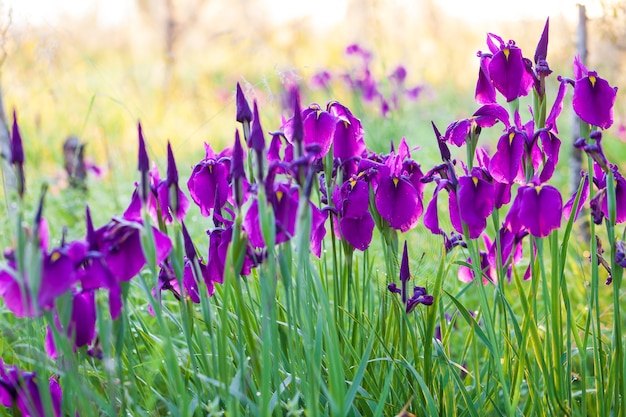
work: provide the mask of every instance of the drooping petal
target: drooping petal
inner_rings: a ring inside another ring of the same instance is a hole
[[[406,232],[415,226],[423,211],[423,204],[419,193],[408,179],[401,177],[387,177],[379,180],[375,201],[376,207],[381,217],[388,221],[391,227]]]
[[[611,87],[607,81],[599,77],[596,72],[590,71],[587,76],[580,79],[575,82],[572,102],[574,110],[579,117],[584,121],[592,125],[605,129],[609,128],[613,123],[613,108],[616,97],[617,88]]]

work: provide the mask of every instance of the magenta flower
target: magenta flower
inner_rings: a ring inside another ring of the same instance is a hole
[[[67,337],[71,339],[74,349],[86,346],[91,345],[95,337],[96,316],[95,295],[95,291],[85,291],[73,294],[72,305],[72,310],[69,325],[64,333],[58,316],[55,311],[55,323],[57,328],[62,334],[65,333]],[[54,341],[52,331],[48,328],[45,341],[45,348],[47,355],[54,359],[57,359],[57,350]]]
[[[372,216],[369,210],[369,186],[367,181],[361,176],[351,178],[342,185],[337,187],[333,195],[333,201],[339,213],[338,227],[335,229],[340,232],[340,236],[355,248],[364,251],[369,245],[371,241],[375,224]]]
[[[347,107],[336,101],[332,101],[327,104],[327,111],[336,118],[336,125],[333,138],[333,156],[338,159],[343,163],[354,158],[361,158],[366,150],[366,146],[363,137],[364,134],[361,121],[353,115]]]
[[[613,123],[613,108],[616,97],[617,87],[611,87],[607,81],[598,76],[597,72],[588,70],[580,60],[578,55],[574,61],[574,92],[572,102],[574,110],[579,117],[584,121],[592,125],[605,129],[609,128]]]
[[[490,100],[493,96],[489,89],[487,78],[491,81],[496,90],[502,94],[508,103],[522,96],[526,96],[530,91],[534,82],[532,75],[529,70],[521,51],[511,39],[507,44],[498,36],[490,32],[487,36],[487,43],[492,55],[479,53],[480,60],[489,59],[488,66],[481,63],[481,74],[477,88],[476,95],[478,102],[484,102],[486,97]],[[482,70],[486,66],[486,71]]]
[[[405,139],[403,138],[396,155],[390,154],[387,158],[377,177],[378,185],[376,189],[375,204],[380,216],[387,221],[392,228],[406,232],[416,225],[423,211],[422,193],[423,185],[420,180],[423,176],[418,164],[409,164],[410,153]],[[405,168],[411,168],[411,173]]]
[[[312,104],[302,112],[302,117],[304,133],[304,142],[305,148],[316,143],[320,148],[319,152],[315,155],[315,158],[322,158],[327,154],[331,147],[335,132],[335,128],[337,123],[336,117],[327,112],[322,110],[320,106],[316,104]]]
[[[543,184],[545,185],[526,185],[519,188],[515,199],[505,220],[505,225],[509,230],[515,234],[526,230],[532,235],[536,237],[546,237],[555,229],[560,228],[563,207],[561,195],[555,187]]]
[[[43,261],[38,292],[36,296],[36,307],[31,297],[32,277],[26,274],[20,277],[13,251],[4,254],[8,261],[6,266],[0,273],[0,295],[3,299],[6,307],[18,317],[30,317],[41,314],[45,310],[53,309],[55,299],[70,290],[77,280],[77,276],[74,270],[74,262],[68,253],[67,247],[54,248],[50,253],[42,252]]]
[[[11,408],[15,407],[19,411],[20,415],[27,417],[44,417],[45,413],[37,378],[35,373],[23,371],[12,365],[6,365],[0,358],[0,403],[6,407]],[[62,392],[57,380],[51,376],[48,383],[48,388],[51,395],[52,405],[52,410],[55,417],[62,416],[61,410]]]
[[[479,237],[486,227],[486,219],[493,211],[495,204],[494,186],[480,176],[480,170],[474,169],[470,176],[463,176],[458,179],[458,185],[457,194],[459,209],[460,220],[467,225],[469,233],[469,237],[473,239]],[[460,234],[464,231],[456,229]]]
[[[492,177],[497,181],[501,183],[511,184],[515,182],[521,182],[524,178],[522,159],[524,155],[524,147],[526,139],[524,134],[513,127],[507,132],[501,136],[497,144],[497,149],[490,162],[489,171]]]
[[[489,64],[489,77],[496,90],[502,94],[507,101],[512,101],[520,97],[527,96],[533,85],[534,80],[522,55],[522,50],[516,46],[514,41],[510,40],[507,44],[503,42],[502,38],[490,32],[487,36],[487,44],[490,50],[493,55]]]
[[[206,155],[204,159],[195,165],[189,179],[187,184],[192,200],[199,206],[201,214],[206,217],[210,216],[216,200],[216,194],[219,194],[219,200],[223,205],[232,198],[232,194],[229,181],[231,165],[230,156],[230,150],[226,149],[218,154],[214,153],[210,145],[205,143],[205,147]]]

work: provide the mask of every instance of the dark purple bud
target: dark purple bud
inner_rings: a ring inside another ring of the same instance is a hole
[[[148,173],[150,168],[149,167],[149,159],[146,151],[146,147],[145,142],[142,131],[142,127],[140,123],[138,123],[138,139],[139,143],[138,152],[138,171]]]
[[[300,104],[299,94],[295,93],[295,97],[294,112],[292,128],[293,129],[292,136],[292,141],[297,144],[299,152],[300,157],[302,153],[302,143],[304,135],[303,125]]]
[[[178,184],[178,173],[176,164],[171,146],[170,142],[168,141],[167,149],[168,155],[167,176],[167,180],[168,185]]]
[[[443,161],[448,161],[452,158],[451,157],[450,151],[445,141],[445,137],[443,137],[433,121],[431,121],[432,126],[436,137],[440,152],[441,157]]]
[[[544,28],[536,49],[534,57],[534,62],[538,65],[540,61],[544,61],[547,60],[548,37],[549,29],[549,18],[547,18]]]
[[[91,216],[89,207],[87,205],[85,209],[86,213],[86,238],[88,246],[90,251],[94,251],[98,250],[98,244],[96,235]]]
[[[146,149],[145,141],[143,136],[141,124],[138,122],[138,170],[140,173],[140,198],[144,205],[147,203],[149,196],[150,191],[149,176],[149,161]]]
[[[184,243],[185,252],[187,259],[188,259],[193,262],[193,260],[197,258],[197,253],[194,245],[189,234],[184,222],[181,222],[182,226],[182,230]]]
[[[252,124],[250,136],[247,143],[249,148],[255,150],[258,154],[258,152],[262,152],[265,148],[265,142],[264,133],[262,129],[259,116],[257,103],[254,100],[254,116]]]
[[[13,122],[11,140],[11,164],[15,167],[18,197],[22,198],[24,193],[25,188],[24,163],[24,154],[23,145],[17,121],[16,113],[14,109],[13,116]]]
[[[404,246],[401,265],[400,270],[400,279],[402,286],[402,300],[406,305],[408,295],[407,294],[407,289],[406,289],[408,281],[410,278],[410,272],[409,268],[408,255],[407,243],[405,240]]]
[[[16,111],[14,109],[13,116],[13,120],[11,140],[11,163],[14,164],[20,164],[20,165],[24,163],[24,153],[22,139],[20,133],[16,115]]]
[[[242,147],[238,130],[236,130],[235,137],[235,142],[233,148],[231,160],[231,176],[233,182],[236,206],[240,208],[243,201],[243,189],[242,184],[245,174],[243,149]]]
[[[245,122],[250,123],[252,120],[252,113],[249,105],[244,95],[239,83],[237,83],[236,90],[236,121],[243,124]]]

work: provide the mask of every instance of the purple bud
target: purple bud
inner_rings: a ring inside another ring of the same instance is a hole
[[[450,151],[445,141],[445,137],[443,137],[433,121],[431,121],[436,137],[440,152],[441,157],[443,161],[448,161],[452,158],[451,157]]]
[[[86,239],[89,246],[89,250],[97,250],[98,248],[97,235],[96,237],[95,231],[92,220],[89,207],[87,205],[85,209],[86,213]]]
[[[11,164],[14,165],[16,172],[17,189],[18,195],[21,199],[23,197],[25,188],[24,163],[24,154],[22,141],[17,121],[16,113],[14,109],[13,116],[13,122],[11,140]]]
[[[11,142],[11,163],[14,164],[20,164],[20,165],[24,163],[24,154],[22,140],[19,130],[16,113],[14,109],[13,116],[13,120]]]
[[[192,261],[197,258],[197,255],[196,250],[187,229],[184,223],[185,222],[181,222],[182,226],[182,230],[186,257],[191,261]]]
[[[150,168],[149,165],[149,159],[146,151],[146,147],[145,142],[142,131],[142,127],[140,123],[138,123],[138,138],[139,142],[138,153],[138,171],[148,173]]]
[[[299,95],[295,94],[294,114],[292,128],[293,129],[292,136],[292,141],[298,144],[301,151],[301,145],[304,135],[303,125],[301,112],[300,105]]]
[[[138,148],[138,170],[140,173],[140,194],[141,200],[145,206],[146,202],[147,203],[149,195],[150,189],[149,178],[149,161],[148,156],[146,150],[145,141],[143,136],[141,124],[138,122],[138,139],[139,143]]]
[[[231,159],[231,176],[233,182],[236,206],[241,207],[243,199],[242,181],[245,175],[243,149],[242,147],[238,130],[236,130],[235,137],[235,142],[233,148]]]
[[[249,148],[253,149],[258,152],[262,152],[265,148],[265,140],[263,131],[261,125],[258,111],[258,107],[256,101],[254,101],[254,116],[252,124],[250,136],[247,145],[248,143]]]
[[[178,173],[176,164],[170,142],[168,141],[167,151],[168,151],[167,179],[167,185],[178,184]]]
[[[239,83],[237,83],[236,92],[236,121],[243,124],[245,122],[249,123],[252,119],[252,114],[251,110]]]
[[[535,64],[539,64],[540,61],[545,61],[547,58],[548,39],[549,27],[549,18],[547,18],[542,34],[539,41],[535,52],[534,59]]]
[[[402,284],[402,300],[406,305],[407,299],[407,291],[406,289],[407,283],[410,278],[410,273],[408,259],[408,254],[407,243],[405,240],[404,245],[401,267],[400,270],[400,280]]]

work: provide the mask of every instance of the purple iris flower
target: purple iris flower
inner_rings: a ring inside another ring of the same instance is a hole
[[[212,296],[214,292],[214,284],[211,278],[207,265],[203,262],[202,258],[198,257],[195,247],[184,223],[183,223],[182,227],[186,257],[183,274],[183,285],[189,298],[195,303],[200,303],[200,295],[198,285],[198,280],[202,279],[206,286],[209,296]]]
[[[501,136],[497,144],[497,149],[490,162],[489,171],[493,178],[497,181],[502,183],[511,184],[517,182],[521,182],[524,178],[524,173],[522,163],[522,159],[524,155],[525,135],[515,128],[510,128],[505,134]]]
[[[488,86],[487,77],[491,82],[496,90],[500,92],[505,98],[509,102],[528,94],[533,85],[534,81],[523,56],[521,49],[516,46],[514,41],[504,42],[502,38],[490,32],[487,36],[487,43],[492,55],[479,53],[480,60],[489,59],[488,65],[481,64],[481,73],[477,87],[476,96],[479,103],[492,98],[493,95]],[[486,72],[482,69],[486,67]]]
[[[234,221],[222,216],[218,213],[214,213],[214,222],[216,226],[213,230],[207,231],[209,238],[209,246],[207,262],[207,268],[208,278],[213,283],[223,284],[224,274],[228,249],[232,239]],[[250,274],[252,269],[262,261],[264,254],[253,251],[248,245],[240,274],[246,276]],[[224,208],[234,220],[234,214],[230,209]]]
[[[189,202],[186,196],[180,189],[178,185],[178,172],[170,143],[168,141],[168,158],[167,177],[165,181],[161,181],[157,188],[157,193],[162,215],[166,224],[172,223],[174,215],[179,222],[183,220],[189,207]]]
[[[236,118],[237,122],[241,123],[243,127],[244,135],[244,139],[247,141],[250,135],[250,124],[253,118],[253,115],[249,105],[239,83],[237,83],[236,90]]]
[[[50,253],[43,253],[43,263],[41,273],[41,280],[35,307],[31,298],[29,276],[25,274],[20,279],[13,253],[4,253],[8,261],[7,267],[0,272],[0,295],[4,300],[6,307],[18,317],[31,317],[53,307],[56,298],[70,290],[77,280],[73,261],[67,252],[67,248],[62,247],[53,249]]]
[[[486,219],[493,211],[495,203],[494,185],[483,179],[479,169],[474,169],[470,176],[463,176],[458,179],[458,185],[457,194],[459,209],[460,220],[467,225],[469,232],[469,237],[473,239],[479,237],[486,227]],[[458,229],[456,230],[460,233],[463,231]]]
[[[342,185],[337,187],[333,195],[333,201],[339,213],[338,227],[334,230],[340,231],[340,236],[357,249],[363,251],[368,248],[372,238],[375,223],[369,209],[369,184],[361,175],[351,178]]]
[[[35,306],[31,297],[32,287],[31,276],[24,272],[20,278],[14,251],[9,249],[5,254],[6,265],[0,272],[0,295],[4,300],[5,306],[17,316],[20,317],[40,315],[42,311],[53,308],[55,299],[69,291],[78,279],[74,269],[74,260],[69,251],[69,247],[65,245],[48,251],[47,245],[48,237],[47,223],[38,213],[39,225],[37,232],[39,245],[41,251],[42,261],[39,286]]]
[[[600,168],[605,172],[609,172],[609,163],[606,157],[602,147],[602,133],[599,131],[595,131],[591,133],[590,138],[594,142],[589,142],[584,138],[580,138],[574,142],[574,147],[578,148],[582,150],[589,155]]]
[[[315,104],[311,104],[308,108],[301,112],[304,132],[304,143],[305,147],[311,145],[316,144],[320,146],[320,150],[315,156],[315,158],[323,158],[329,151],[334,137],[337,121],[336,117],[326,111],[323,111],[319,105]]]
[[[332,77],[330,73],[326,70],[322,70],[314,74],[311,79],[310,84],[313,89],[328,89],[330,86],[330,82]]]
[[[65,333],[72,341],[74,348],[91,345],[95,337],[96,316],[95,295],[95,291],[85,291],[73,294],[72,305],[72,310],[69,324]],[[47,355],[54,359],[57,359],[57,352],[51,329],[48,327],[45,343],[45,348]],[[61,333],[63,330],[57,314],[55,312],[55,325]]]
[[[482,106],[469,118],[456,121],[450,124],[447,128],[444,136],[447,141],[459,147],[463,146],[467,141],[471,133],[483,128],[493,127],[499,121],[503,123],[507,129],[510,127],[509,116],[508,112],[501,106],[496,103],[489,103]]]
[[[103,254],[105,263],[115,278],[120,281],[128,281],[138,274],[146,262],[141,245],[140,236],[143,225],[139,222],[132,222],[119,218],[113,218],[110,222],[95,231],[95,241],[99,252]],[[172,247],[171,242],[167,235],[152,226],[156,251],[155,255],[157,265],[167,258]]]
[[[23,371],[12,365],[6,365],[0,358],[0,404],[9,408],[16,407],[23,416],[30,417],[45,417],[44,408],[39,389],[36,373]],[[62,392],[57,380],[52,377],[48,381],[52,404],[52,410],[55,417],[62,416],[61,410]]]
[[[448,204],[450,219],[454,227],[458,232],[462,233],[462,228],[459,213],[456,192],[458,186],[458,182],[451,162],[447,161],[442,164],[437,166],[427,173],[422,180],[422,182],[435,182],[436,186],[431,199],[424,213],[424,217],[423,221],[426,228],[430,230],[432,234],[442,234],[443,232],[439,225],[438,206],[438,199],[439,193],[443,190],[448,191]]]
[[[616,166],[611,164],[610,168],[613,172],[615,184],[615,193],[616,215],[616,224],[620,224],[626,222],[626,180],[619,172]],[[605,217],[608,218],[608,200],[605,194],[600,193],[597,195],[602,195],[602,199],[601,210]]]
[[[113,218],[110,222],[95,231],[87,208],[87,236],[86,241],[78,241],[69,246],[79,266],[77,273],[82,285],[83,291],[105,288],[109,290],[109,300],[111,316],[114,320],[119,316],[122,307],[120,281],[128,281],[138,274],[146,262],[141,245],[140,236],[143,225],[139,222],[131,221],[121,218]],[[171,251],[172,245],[167,235],[152,226],[152,233],[154,237],[156,263],[160,264],[165,260]]]
[[[375,205],[381,217],[387,221],[392,228],[406,232],[415,226],[423,211],[422,193],[423,185],[420,180],[423,176],[418,164],[407,165],[403,164],[410,156],[408,146],[404,137],[395,156],[392,152],[385,162],[384,168],[379,172],[375,198]],[[411,174],[404,168],[408,166],[412,168]]]
[[[327,104],[327,111],[336,118],[336,125],[333,138],[333,156],[341,162],[345,164],[346,162],[363,156],[366,150],[366,146],[363,137],[364,134],[361,121],[353,115],[347,107],[336,101],[332,101]],[[350,175],[356,173],[352,171],[347,173]]]
[[[536,237],[546,237],[555,229],[560,227],[562,215],[563,207],[561,195],[557,189],[550,185],[535,185],[534,184],[519,187],[514,201],[505,220],[505,225],[509,230],[515,234],[526,230],[532,235]]]
[[[607,81],[598,76],[597,72],[593,71],[589,71],[581,61],[578,55],[574,61],[574,74],[575,78],[574,87],[574,92],[572,102],[574,110],[579,117],[584,121],[592,125],[605,129],[609,128],[613,123],[613,107],[616,99],[617,87],[611,87]]]
[[[489,168],[491,164],[491,160],[487,151],[482,147],[476,149],[476,156],[479,166],[483,171],[483,173],[488,173],[492,180],[492,183],[494,187],[494,206],[498,209],[504,205],[509,203],[511,198],[511,183],[502,183],[494,178],[489,171]]]
[[[219,201],[223,204],[232,199],[232,193],[230,185],[230,172],[231,166],[230,153],[230,149],[226,149],[218,154],[214,153],[210,145],[205,143],[206,156],[202,161],[195,165],[189,179],[187,184],[192,200],[199,206],[201,214],[206,217],[210,216],[216,200],[216,194],[219,194]]]

